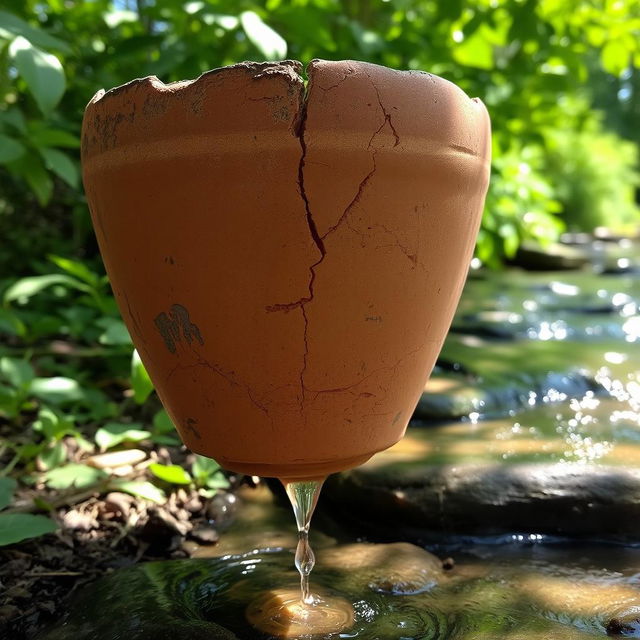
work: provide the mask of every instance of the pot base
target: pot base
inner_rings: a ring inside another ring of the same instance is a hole
[[[219,457],[215,459],[224,469],[238,473],[275,478],[288,482],[305,481],[323,479],[328,475],[356,467],[364,463],[379,451],[374,451],[350,458],[318,462],[306,461],[289,464],[275,464],[252,462],[238,462]]]

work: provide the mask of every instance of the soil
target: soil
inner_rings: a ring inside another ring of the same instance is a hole
[[[0,549],[0,640],[31,640],[42,629],[60,617],[65,611],[68,598],[94,580],[119,568],[153,560],[190,557],[199,546],[217,544],[219,531],[234,517],[235,491],[242,484],[254,484],[250,478],[232,477],[230,491],[220,491],[211,499],[204,498],[195,490],[176,489],[163,506],[117,492],[82,496],[80,501],[59,508],[52,514],[61,526],[58,532]]]

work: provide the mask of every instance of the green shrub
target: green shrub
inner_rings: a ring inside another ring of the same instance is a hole
[[[492,169],[492,178],[475,254],[484,263],[492,267],[500,266],[503,257],[512,258],[523,240],[532,239],[544,245],[556,240],[564,228],[563,221],[555,215],[561,211],[561,205],[554,197],[554,188],[543,172],[544,164],[543,150],[537,145],[522,146],[514,145],[509,151],[501,153],[494,159]]]
[[[640,181],[637,171],[637,147],[632,143],[624,140],[615,134],[603,131],[597,120],[592,120],[583,131],[555,131],[550,135],[547,150],[547,174],[563,207],[563,215],[568,227],[574,230],[591,231],[600,225],[619,230],[640,225],[640,209],[635,202],[635,190]]]

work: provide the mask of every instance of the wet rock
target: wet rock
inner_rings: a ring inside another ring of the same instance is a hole
[[[523,532],[527,534],[547,534],[585,538],[640,539],[636,524],[640,515],[640,469],[563,464],[475,464],[439,465],[425,464],[418,458],[393,461],[393,448],[386,458],[369,463],[358,469],[330,477],[324,488],[324,504],[336,514],[352,523],[361,534],[388,539],[429,540],[442,535],[496,535]]]
[[[126,517],[129,513],[136,500],[133,496],[119,492],[112,492],[107,494],[104,500],[104,507],[105,511],[109,512],[122,517]]]
[[[197,526],[191,531],[189,535],[192,539],[201,544],[214,544],[218,541],[219,537],[218,532],[211,526]]]
[[[321,550],[318,555],[318,561],[324,569],[338,569],[345,572],[352,572],[353,583],[359,583],[357,588],[364,592],[367,588],[384,593],[407,594],[424,592],[436,586],[442,575],[442,563],[438,558],[418,547],[407,543],[393,543],[389,544],[362,544],[342,545]]]
[[[516,265],[524,268],[528,270],[534,270],[550,271],[579,269],[585,267],[589,262],[589,254],[576,247],[571,247],[560,244],[556,244],[546,247],[541,247],[532,243],[525,242],[519,248],[515,257],[512,262]]]
[[[625,612],[613,618],[607,622],[606,627],[607,635],[622,638],[628,637],[635,638],[640,638],[640,610],[634,610]]]
[[[148,552],[152,554],[158,552],[169,550],[174,550],[178,548],[182,539],[190,529],[189,522],[181,522],[165,510],[160,508],[152,508],[148,512],[149,516],[140,533],[140,539],[149,544]]]

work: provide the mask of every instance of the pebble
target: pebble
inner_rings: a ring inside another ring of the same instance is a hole
[[[132,466],[146,459],[147,455],[143,450],[135,449],[127,449],[129,450],[118,451],[94,455],[87,459],[87,464],[100,469],[114,469],[125,466]]]
[[[192,539],[201,544],[213,544],[217,542],[219,538],[218,532],[211,526],[198,526],[191,531],[189,535]]]

